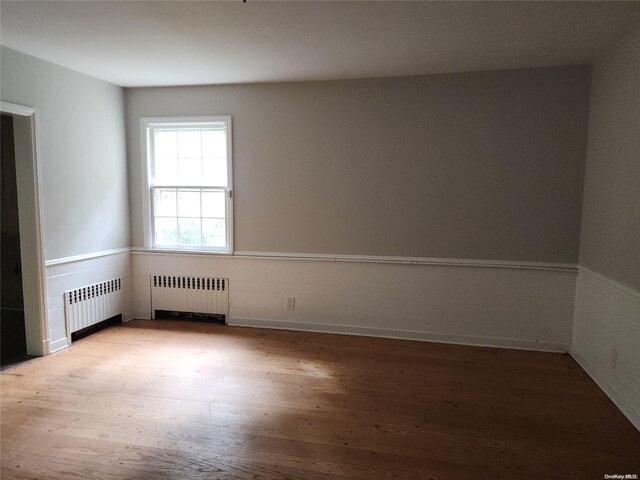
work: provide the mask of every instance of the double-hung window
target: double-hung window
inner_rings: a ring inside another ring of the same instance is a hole
[[[231,128],[231,118],[226,116],[188,119],[142,119],[142,125],[146,143],[146,168],[145,194],[148,200],[146,207],[145,233],[148,246],[160,249],[187,249],[232,252],[232,197]]]

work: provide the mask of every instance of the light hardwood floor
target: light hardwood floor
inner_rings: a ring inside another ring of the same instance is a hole
[[[568,355],[334,335],[238,328],[196,323],[138,320],[94,334],[49,357],[33,360],[1,373],[1,479],[21,478],[60,479],[416,479],[602,479],[605,473],[640,473],[640,435]]]

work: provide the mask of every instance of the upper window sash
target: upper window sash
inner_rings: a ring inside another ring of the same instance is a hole
[[[149,186],[181,185],[188,186],[204,186],[222,188],[229,188],[230,173],[229,168],[230,140],[227,121],[176,123],[150,123],[147,127],[149,158]]]

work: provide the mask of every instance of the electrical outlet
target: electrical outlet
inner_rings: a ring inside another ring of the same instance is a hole
[[[617,369],[618,359],[618,352],[616,348],[612,348],[611,357],[611,363],[614,370]]]
[[[288,297],[287,300],[287,309],[290,310],[294,310],[295,308],[295,297]]]

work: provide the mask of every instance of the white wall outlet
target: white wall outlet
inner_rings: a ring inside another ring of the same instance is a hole
[[[617,369],[618,359],[618,352],[616,348],[612,348],[611,357],[611,361],[612,367],[614,370]]]
[[[294,310],[295,308],[295,297],[288,297],[287,300],[287,309],[290,310]]]

